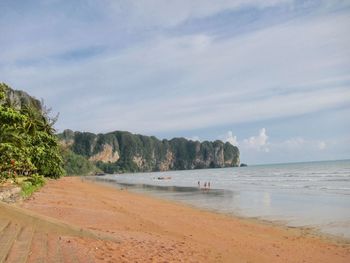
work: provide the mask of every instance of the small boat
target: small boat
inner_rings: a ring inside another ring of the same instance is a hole
[[[158,180],[170,180],[171,178],[171,176],[163,177],[164,176],[160,177],[157,177]]]

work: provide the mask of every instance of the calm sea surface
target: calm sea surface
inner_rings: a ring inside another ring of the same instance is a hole
[[[131,174],[115,175],[109,175],[96,178],[114,183],[119,187],[127,188],[134,191],[151,194],[160,197],[187,203],[198,207],[220,212],[247,217],[251,217],[283,223],[290,226],[302,226],[315,228],[323,232],[343,237],[350,238],[350,160],[333,161],[285,164],[264,165],[236,168],[212,169]],[[205,182],[210,182],[211,190],[203,190],[198,187],[198,180],[202,188]],[[159,180],[158,177],[171,177],[171,179]]]

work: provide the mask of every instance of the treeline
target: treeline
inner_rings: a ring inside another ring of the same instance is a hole
[[[63,160],[63,166],[66,174],[69,175],[77,176],[88,175],[94,175],[98,173],[102,172],[101,169],[97,168],[94,163],[89,161],[89,160],[82,156],[75,153],[69,149],[65,147],[61,146],[61,153]]]

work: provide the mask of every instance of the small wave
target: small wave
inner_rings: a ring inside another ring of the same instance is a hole
[[[329,187],[324,186],[320,187],[320,189],[325,190],[343,190],[350,191],[350,187]]]
[[[336,178],[332,179],[326,179],[322,181],[326,181],[331,182],[331,181],[338,182],[350,182],[350,178],[346,179],[339,178]]]

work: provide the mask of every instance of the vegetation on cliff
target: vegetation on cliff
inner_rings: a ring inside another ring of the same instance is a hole
[[[97,168],[94,164],[82,156],[75,153],[69,149],[65,148],[66,147],[61,147],[61,152],[63,160],[63,166],[65,171],[67,175],[81,176],[82,175],[93,175],[99,172],[101,172],[101,170]]]
[[[229,143],[224,143],[218,140],[213,142],[205,141],[203,142],[188,140],[184,138],[175,138],[171,140],[160,140],[152,136],[145,136],[123,131],[117,131],[105,134],[96,134],[85,132],[74,132],[70,130],[66,130],[58,135],[62,144],[76,154],[82,156],[87,160],[89,160],[106,173],[118,173],[129,172],[152,171],[180,170],[189,169],[214,168],[239,166],[239,149]]]
[[[0,83],[0,180],[11,178],[15,179],[19,176],[24,176],[29,177],[27,181],[27,186],[32,183],[42,183],[41,176],[57,178],[64,174],[62,158],[59,149],[58,142],[53,125],[56,119],[49,116],[50,111],[43,106],[41,102],[35,99],[24,92],[13,90],[4,83]]]

